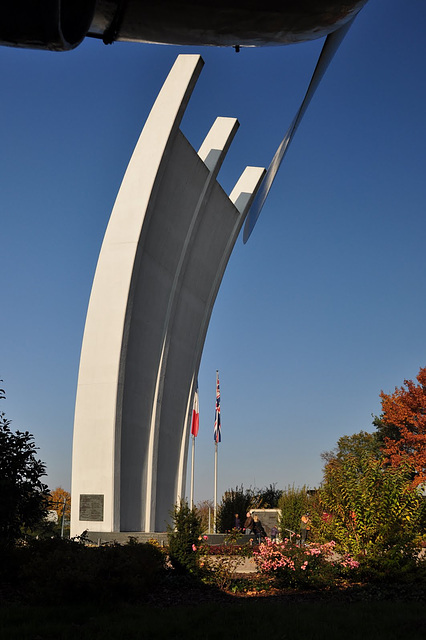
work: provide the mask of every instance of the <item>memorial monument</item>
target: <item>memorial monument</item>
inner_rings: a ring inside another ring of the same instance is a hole
[[[73,446],[71,535],[76,536],[86,529],[90,532],[164,532],[172,506],[184,495],[190,418],[197,376],[205,338],[214,302],[229,258],[245,218],[265,172],[262,168],[247,167],[228,197],[215,179],[238,127],[234,118],[217,118],[197,154],[179,129],[181,119],[203,65],[200,55],[179,55],[158,96],[144,127],[129,164],[112,212],[99,257],[90,298],[82,346],[76,403]]]

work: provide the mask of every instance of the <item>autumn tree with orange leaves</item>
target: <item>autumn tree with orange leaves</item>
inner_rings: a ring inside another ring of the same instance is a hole
[[[378,431],[378,436],[382,444],[382,450],[385,461],[392,466],[397,467],[407,462],[414,470],[413,487],[426,482],[426,367],[420,369],[417,379],[418,384],[410,380],[404,380],[404,386],[396,387],[393,394],[380,393],[383,414],[374,421]]]
[[[50,496],[48,502],[48,509],[51,511],[56,511],[58,518],[59,523],[62,517],[64,506],[64,500],[65,502],[65,518],[70,519],[71,496],[69,492],[65,490],[61,487],[57,487],[55,490],[51,491]]]

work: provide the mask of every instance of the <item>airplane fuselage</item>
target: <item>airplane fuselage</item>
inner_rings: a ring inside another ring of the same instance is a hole
[[[10,0],[0,8],[0,44],[11,46],[63,51],[75,48],[86,36],[100,38],[107,44],[117,41],[145,42],[182,45],[247,46],[284,45],[324,37],[350,20],[368,0],[128,0]]]

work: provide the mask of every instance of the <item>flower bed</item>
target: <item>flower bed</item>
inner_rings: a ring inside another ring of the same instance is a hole
[[[249,545],[239,545],[235,544],[229,545],[208,545],[206,544],[202,546],[202,555],[219,556],[232,556],[251,557],[255,548]]]
[[[253,555],[256,565],[260,573],[272,577],[279,586],[303,587],[324,585],[334,582],[336,578],[344,576],[359,566],[358,562],[348,555],[342,556],[336,554],[334,541],[324,544],[313,544],[300,547],[287,539],[278,543],[266,539],[265,543],[261,543]]]

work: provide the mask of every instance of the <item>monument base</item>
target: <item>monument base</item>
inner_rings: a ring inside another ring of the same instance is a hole
[[[105,532],[87,531],[87,537],[88,541],[99,546],[110,543],[127,544],[131,538],[139,543],[146,543],[150,541],[155,541],[162,546],[167,546],[168,542],[168,532]],[[206,534],[208,538],[202,541],[210,545],[226,545],[225,540],[229,534]],[[244,535],[238,539],[238,544],[247,544],[250,540],[250,536]]]

